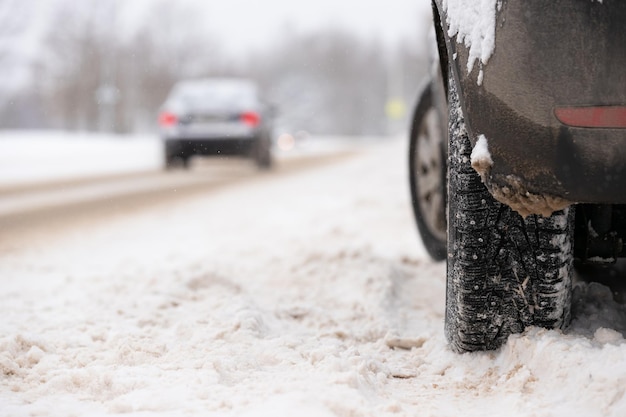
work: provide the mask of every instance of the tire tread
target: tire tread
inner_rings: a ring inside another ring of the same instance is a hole
[[[504,343],[510,334],[520,332],[528,326],[535,325],[550,328],[561,328],[568,324],[570,312],[573,228],[570,210],[559,211],[548,218],[532,215],[525,219],[505,205],[498,202],[492,197],[470,164],[471,145],[464,123],[454,83],[450,83],[450,96],[448,196],[448,260],[446,307],[446,335],[452,349],[459,352],[496,349]]]

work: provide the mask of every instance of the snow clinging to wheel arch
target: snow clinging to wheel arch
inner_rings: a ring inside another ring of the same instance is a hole
[[[491,155],[488,149],[488,142],[486,137],[481,134],[478,138],[477,142],[472,150],[470,158],[471,162],[471,166],[480,174],[484,181],[489,170],[493,164],[493,159],[492,161]]]
[[[481,134],[473,148],[470,157],[471,166],[480,176],[484,184],[495,199],[508,206],[525,218],[531,214],[539,214],[545,217],[551,216],[554,212],[565,208],[572,204],[572,203],[560,197],[546,194],[537,194],[529,191],[522,179],[512,175],[508,175],[504,177],[500,177],[498,182],[494,181],[490,176],[490,171],[493,165],[493,160],[489,151],[487,138]]]
[[[467,64],[467,70],[470,74],[477,59],[481,67],[487,63],[495,48],[495,37],[496,11],[501,8],[501,0],[443,0],[443,7],[445,11],[448,25],[448,36],[452,38],[456,37],[456,42],[464,44],[470,50]],[[479,85],[482,84],[482,69],[480,69],[477,81]]]

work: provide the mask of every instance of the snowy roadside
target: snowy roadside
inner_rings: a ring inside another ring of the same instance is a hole
[[[1,131],[0,136],[0,186],[7,186],[99,176],[160,169],[162,165],[162,146],[160,141],[153,136],[134,136],[37,131]]]
[[[157,171],[163,169],[163,143],[156,135],[121,135],[86,133],[75,133],[56,131],[0,131],[0,187],[27,185],[48,182],[133,173],[145,171]],[[293,144],[291,148],[285,151],[275,147],[275,156],[280,159],[297,157],[305,155],[331,153],[354,146],[354,140],[331,137],[314,137]]]
[[[0,403],[1,415],[260,416],[616,416],[626,415],[626,344],[620,331],[626,330],[626,313],[602,286],[582,286],[578,301],[586,316],[577,318],[570,334],[534,329],[512,337],[500,352],[458,355],[448,351],[443,337],[444,265],[430,263],[418,240],[410,209],[405,167],[406,143],[399,141],[368,145],[367,152],[345,163],[266,182],[243,184],[181,204],[148,211],[33,243],[29,250],[0,254]]]

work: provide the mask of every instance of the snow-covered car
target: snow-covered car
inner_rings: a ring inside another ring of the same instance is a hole
[[[197,155],[227,156],[234,155],[251,157],[260,168],[269,168],[272,163],[271,117],[272,108],[261,99],[258,86],[252,80],[229,78],[215,78],[211,79],[185,80],[175,85],[161,108],[159,119],[161,135],[164,140],[165,162],[166,167],[171,167],[178,162],[187,168],[190,157]]]
[[[431,82],[423,89],[414,112],[409,153],[411,192],[417,225],[428,252],[436,260],[447,260],[446,336],[452,349],[461,352],[499,348],[509,335],[531,326],[566,328],[570,315],[573,262],[609,264],[626,255],[626,47],[626,1],[616,0],[435,0],[433,6],[437,51]]]

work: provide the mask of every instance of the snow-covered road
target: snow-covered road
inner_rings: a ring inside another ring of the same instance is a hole
[[[236,184],[225,189],[79,226],[32,240],[29,244],[0,254],[0,416],[182,416],[587,416],[626,416],[626,309],[613,302],[609,289],[596,284],[577,287],[572,328],[567,334],[534,328],[514,337],[498,352],[457,355],[448,350],[443,336],[444,265],[431,263],[419,242],[410,209],[406,169],[406,141],[388,140],[363,146],[360,153],[337,164]]]

